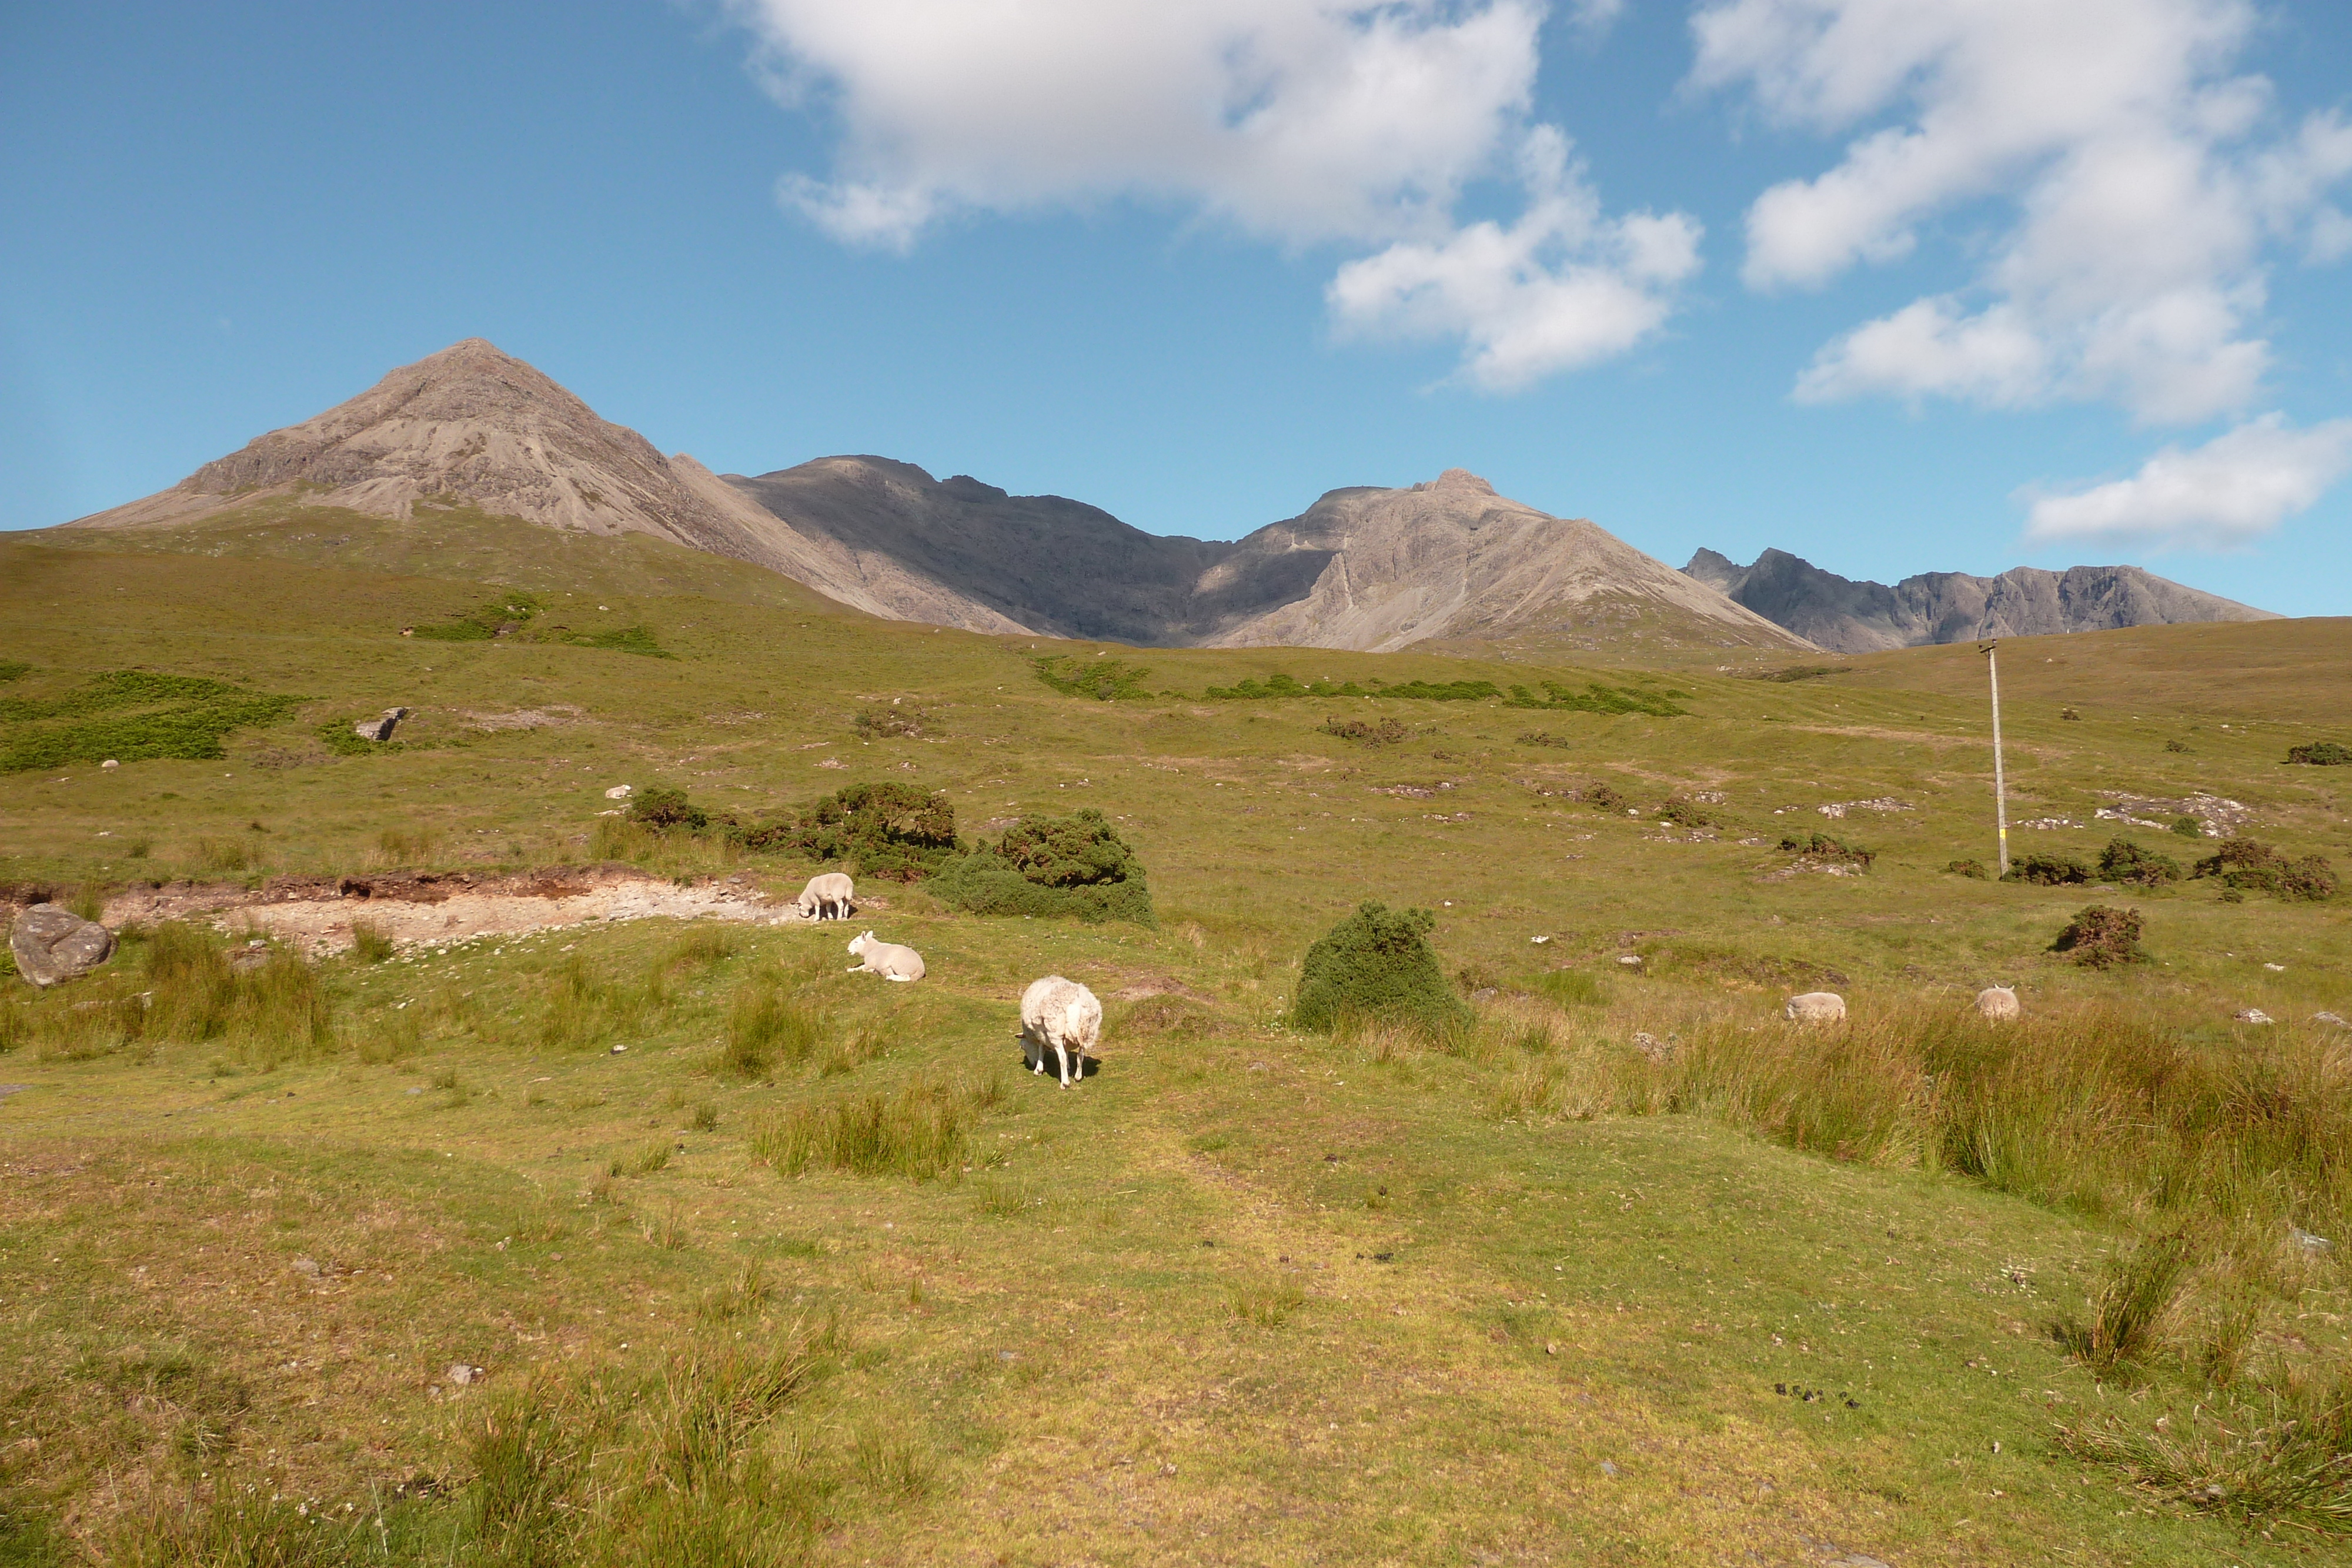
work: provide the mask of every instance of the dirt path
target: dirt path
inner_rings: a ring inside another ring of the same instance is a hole
[[[529,933],[598,921],[705,917],[759,924],[799,923],[803,916],[740,876],[685,886],[622,864],[558,867],[506,876],[404,873],[340,878],[281,878],[253,890],[230,884],[174,883],[124,891],[108,901],[101,918],[107,926],[200,917],[230,933],[252,932],[279,938],[317,956],[349,950],[355,924],[371,926],[402,946]]]

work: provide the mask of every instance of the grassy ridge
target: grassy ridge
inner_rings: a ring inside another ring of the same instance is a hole
[[[1171,653],[874,626],[751,569],[645,544],[341,516],[253,518],[158,549],[0,540],[13,700],[61,700],[64,667],[132,668],[318,696],[281,725],[232,732],[224,757],[16,782],[0,808],[0,879],[75,889],[243,861],[242,875],[613,859],[794,891],[814,865],[600,817],[611,784],[665,785],[751,819],[869,779],[950,791],[961,827],[1098,808],[1150,870],[1159,928],[971,917],[896,887],[857,924],[924,951],[931,977],[909,988],[845,975],[848,932],[634,925],[229,972],[215,938],[161,929],[61,994],[5,990],[11,1182],[0,1191],[5,1395],[9,1547],[130,1561],[243,1540],[311,1541],[325,1561],[677,1560],[715,1538],[758,1542],[768,1558],[1467,1561],[1517,1550],[1583,1560],[1800,1560],[1817,1541],[1899,1562],[2297,1563],[2333,1552],[2325,1453],[2347,1348],[2344,1045],[2312,1013],[2352,1014],[2344,903],[2221,898],[2210,879],[2110,893],[1970,881],[1942,867],[1990,851],[1978,662],[1966,649],[1874,657],[1842,677],[1781,684],[1685,668],[1663,711],[1556,710],[1538,747],[1506,695],[1394,703],[1338,688],[1659,693],[1637,670],[1305,650]],[[2118,833],[2193,858],[2171,833],[2096,818],[2116,798],[2231,797],[2283,854],[2347,856],[2336,770],[2284,766],[2285,746],[2324,738],[2352,653],[2343,626],[2301,622],[2179,631],[2177,682],[2157,635],[2005,643],[2015,802],[2019,839],[2091,863]],[[1434,944],[1478,1022],[1445,1037],[1294,1034],[1283,1021],[1306,945],[1367,897],[1435,911]],[[397,628],[482,606],[493,583],[662,632],[675,661],[506,638],[421,644]],[[1080,977],[1110,1001],[1103,1072],[1072,1092],[1014,1070],[1013,999],[1040,973]],[[2137,908],[2150,962],[2098,973],[2046,948],[2088,898]],[[327,716],[413,706],[416,747],[344,761],[307,737]],[[1855,1021],[1830,1036],[1781,1023],[1780,998],[1826,984],[1849,994]],[[2026,1023],[1995,1032],[1964,1011],[1987,981],[2019,983]],[[1278,670],[1322,702],[1204,702]],[[1866,869],[1778,847],[1820,831],[1875,852]],[[390,549],[415,576],[352,570],[337,538]],[[2201,671],[2219,647],[2256,673],[2241,699]],[[1347,737],[1354,716],[1399,720],[1377,747]],[[894,697],[922,711],[900,734],[869,717]]]

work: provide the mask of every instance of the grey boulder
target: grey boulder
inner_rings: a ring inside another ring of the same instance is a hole
[[[410,716],[411,710],[404,706],[386,709],[379,719],[363,721],[354,725],[354,733],[361,738],[375,742],[388,741],[400,722]]]
[[[30,907],[16,920],[8,943],[19,974],[42,989],[81,976],[104,963],[113,954],[114,936],[98,923],[87,921],[53,904],[40,904]]]

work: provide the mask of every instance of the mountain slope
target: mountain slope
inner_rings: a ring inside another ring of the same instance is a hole
[[[311,503],[402,519],[449,500],[561,529],[604,535],[635,532],[769,567],[853,607],[890,618],[923,618],[984,630],[1022,630],[929,583],[906,581],[885,563],[857,561],[827,541],[808,538],[737,493],[688,455],[666,458],[639,433],[601,419],[583,401],[536,369],[475,338],[394,371],[370,390],[297,425],[268,433],[157,495],[66,525],[88,529],[152,528],[190,524],[268,497],[299,495]]]
[[[1845,579],[1779,549],[1769,549],[1745,569],[1711,549],[1700,549],[1683,573],[1827,650],[1854,653],[1997,636],[2042,635],[2135,626],[2276,619],[2274,614],[2187,587],[2131,566],[2077,567],[2060,572],[2021,567],[1990,579],[1958,573],[1924,573],[1890,585]]]

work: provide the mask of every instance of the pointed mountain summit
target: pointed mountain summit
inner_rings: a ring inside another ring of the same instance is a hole
[[[1685,575],[1825,649],[1850,654],[2000,636],[2041,635],[2147,625],[2273,620],[2275,614],[2185,586],[2132,566],[2075,567],[2062,572],[2021,567],[1989,579],[1958,573],[1924,573],[1891,585],[1844,579],[1780,549],[1768,549],[1744,568],[1718,553],[1702,548],[1684,570]]]

